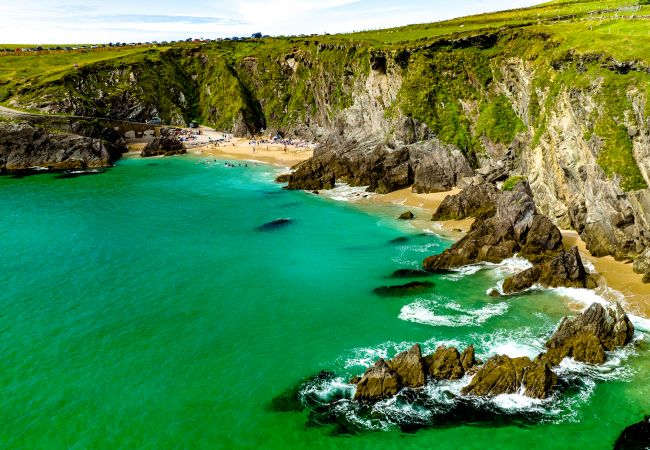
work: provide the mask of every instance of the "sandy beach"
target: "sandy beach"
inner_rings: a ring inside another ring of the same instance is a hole
[[[612,300],[620,300],[615,293],[608,292],[608,287],[624,295],[626,309],[635,314],[645,317],[650,317],[650,284],[642,283],[642,275],[637,274],[633,271],[632,264],[615,260],[612,256],[600,257],[593,257],[587,249],[586,245],[576,232],[572,230],[561,230],[565,249],[577,244],[579,250],[585,261],[590,262],[607,285],[598,289],[598,293]],[[412,223],[416,228],[431,229],[432,225],[444,235],[452,238],[459,239],[470,229],[473,219],[468,219],[457,221],[431,222],[430,218],[437,208],[447,195],[459,194],[460,188],[444,192],[421,194],[414,193],[408,188],[386,194],[378,194],[356,202],[361,203],[387,204],[404,206],[404,211],[411,210],[416,216]]]

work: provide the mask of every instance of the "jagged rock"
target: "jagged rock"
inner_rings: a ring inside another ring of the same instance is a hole
[[[387,362],[388,368],[394,372],[401,386],[414,388],[423,386],[425,382],[425,372],[420,345],[416,343],[412,348],[407,351],[400,353]]]
[[[578,361],[595,364],[605,363],[605,352],[627,344],[632,340],[635,328],[620,305],[616,303],[615,308],[605,308],[598,303],[594,303],[582,313],[571,319],[564,317],[558,328],[546,344],[547,350],[546,359],[556,366],[567,356],[572,357]]]
[[[478,363],[475,357],[475,350],[472,344],[465,349],[460,358],[463,368],[466,372],[470,370]]]
[[[562,236],[560,230],[545,216],[537,214],[533,218],[530,228],[527,233],[524,245],[520,248],[519,255],[526,258],[533,263],[540,262],[544,260],[557,255],[559,250],[562,249]]]
[[[331,189],[337,180],[356,186],[367,186],[370,192],[386,193],[413,185],[414,192],[434,192],[448,190],[455,186],[459,177],[473,174],[468,162],[461,152],[434,139],[407,145],[400,145],[375,138],[357,139],[346,139],[336,135],[331,135],[326,142],[315,149],[313,157],[297,166],[296,170],[290,177],[288,188],[308,190],[321,189]]]
[[[25,122],[18,123],[0,122],[0,173],[7,172],[25,171],[38,167],[42,167],[54,170],[79,170],[89,168],[100,168],[110,166],[119,156],[123,150],[121,145],[118,141],[112,142],[97,138],[84,136],[68,132],[56,132]]]
[[[470,217],[481,219],[487,218],[493,216],[496,211],[496,199],[500,193],[496,186],[492,184],[485,183],[483,184],[469,187],[457,194],[447,196],[438,207],[432,218],[433,221],[460,220]]]
[[[415,281],[401,285],[384,286],[373,289],[374,293],[380,296],[398,296],[411,295],[415,293],[426,291],[433,288],[435,284],[428,281]]]
[[[399,217],[400,220],[411,220],[415,218],[414,214],[412,212],[408,211],[406,212],[401,214]]]
[[[462,361],[461,356],[455,347],[451,347],[439,346],[433,354],[429,355],[423,359],[429,375],[435,379],[449,379],[449,380],[461,378],[465,372]]]
[[[483,396],[488,397],[503,394],[513,394],[518,393],[522,385],[525,369],[532,363],[528,357],[511,358],[505,355],[491,357],[485,365],[479,368],[469,385],[464,387],[460,392],[464,395]]]
[[[161,136],[155,138],[145,146],[140,155],[142,157],[162,156],[160,155],[168,156],[187,153],[181,141],[175,136],[164,132]]]
[[[552,393],[558,381],[558,377],[552,369],[551,365],[542,354],[535,359],[530,365],[525,368],[524,376],[522,382],[524,389],[524,395],[533,398],[537,398],[541,399],[546,398]]]
[[[496,207],[492,216],[477,220],[473,225],[469,233],[442,253],[426,258],[423,263],[424,269],[430,271],[438,271],[462,266],[479,262],[487,262],[498,263],[509,257],[513,256],[523,248],[537,249],[547,255],[551,255],[562,250],[562,241],[552,237],[544,241],[538,233],[548,228],[548,223],[543,219],[537,217],[535,206],[529,186],[527,182],[522,181],[516,184],[511,191],[500,192],[496,199]],[[530,243],[527,241],[530,234]],[[534,229],[533,234],[528,233]]]
[[[397,376],[392,372],[384,359],[379,359],[374,366],[367,369],[360,381],[357,384],[357,388],[355,393],[354,400],[361,401],[375,402],[395,395],[402,387],[399,383]]]
[[[564,252],[552,259],[521,272],[504,280],[503,291],[508,294],[521,291],[529,288],[536,284],[546,287],[561,287],[592,288],[596,287],[596,283],[592,276],[586,272],[581,260],[578,249],[574,246],[569,251]]]
[[[614,450],[647,450],[650,446],[650,416],[645,416],[644,420],[635,424],[629,426],[624,429],[619,436],[614,445]]]

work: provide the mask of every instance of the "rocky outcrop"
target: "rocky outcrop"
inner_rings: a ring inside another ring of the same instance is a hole
[[[409,145],[381,141],[371,138],[363,140],[345,140],[335,135],[315,150],[312,158],[300,164],[290,178],[288,188],[308,190],[333,188],[337,181],[347,183],[354,186],[368,186],[369,191],[386,193],[412,186],[414,192],[435,192],[448,190],[455,186],[460,176],[471,175],[472,170],[468,162],[461,152],[434,139]]]
[[[410,211],[409,211],[402,213],[398,218],[398,219],[403,220],[412,220],[415,218],[414,214]]]
[[[496,197],[494,211],[489,217],[477,220],[468,234],[441,254],[426,258],[423,263],[424,270],[435,271],[445,270],[479,262],[488,262],[497,263],[518,253],[535,261],[558,254],[563,249],[560,231],[546,218],[538,214],[528,184],[523,181],[515,185],[512,191],[501,192],[493,195]],[[473,189],[482,197],[491,197],[491,187],[480,191]],[[477,211],[473,207],[462,211]]]
[[[500,193],[499,189],[494,184],[486,183],[469,187],[457,194],[447,196],[438,207],[432,218],[433,221],[460,220],[470,217],[478,219],[484,219],[493,216],[496,211],[496,201]]]
[[[614,450],[647,450],[650,446],[650,416],[646,416],[643,420],[635,424],[626,427],[621,433],[614,445]]]
[[[491,357],[477,372],[468,386],[464,387],[461,392],[463,395],[486,396],[493,396],[503,394],[514,394],[519,392],[524,375],[525,368],[530,365],[531,361],[528,357],[512,358],[504,355]]]
[[[165,133],[160,136],[155,138],[145,146],[140,155],[141,157],[164,156],[171,156],[186,153],[186,150],[180,140],[176,136]]]
[[[404,387],[414,388],[423,386],[425,382],[425,368],[419,344],[415,344],[410,350],[399,354],[387,362],[387,366],[394,372],[400,385]]]
[[[27,122],[16,123],[8,122],[0,122],[0,173],[5,172],[27,171],[36,168],[44,168],[52,170],[78,170],[82,169],[108,167],[119,157],[123,150],[120,141],[111,142],[104,139],[61,131],[56,131],[40,127]]]
[[[531,287],[536,284],[545,287],[556,287],[595,288],[597,284],[593,276],[586,271],[582,263],[578,249],[574,246],[569,251],[560,253],[559,255],[553,258],[508,278],[505,279],[503,285],[503,292],[509,294],[522,291]]]
[[[602,364],[605,360],[605,352],[627,344],[632,340],[635,328],[618,302],[614,308],[604,307],[597,303],[593,303],[589,308],[579,315],[571,319],[564,317],[557,330],[546,344],[547,352],[546,359],[556,366],[566,357],[571,357],[578,361],[595,364]]]
[[[424,359],[425,364],[428,369],[428,374],[434,379],[448,379],[450,380],[462,378],[465,372],[461,356],[456,348],[440,346],[435,352]]]

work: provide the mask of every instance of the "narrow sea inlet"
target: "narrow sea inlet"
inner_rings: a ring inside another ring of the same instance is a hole
[[[621,430],[647,412],[650,387],[647,382],[650,360],[648,320],[633,317],[636,343],[609,355],[607,363],[598,367],[566,362],[559,369],[568,388],[555,398],[539,401],[512,395],[458,409],[449,407],[461,384],[448,383],[426,388],[433,410],[386,401],[369,414],[351,408],[342,412],[345,423],[326,422],[316,410],[278,411],[273,401],[302,381],[326,369],[335,375],[312,386],[311,399],[350,395],[349,378],[361,373],[379,357],[391,357],[419,341],[428,353],[439,345],[476,346],[477,356],[484,360],[494,354],[535,357],[563,316],[576,314],[569,303],[603,301],[587,290],[533,290],[517,296],[491,297],[487,293],[524,263],[518,259],[423,278],[435,284],[432,290],[399,297],[375,295],[373,289],[397,283],[389,275],[398,268],[418,268],[424,257],[443,251],[451,242],[396,221],[395,209],[360,210],[352,205],[302,192],[286,191],[272,181],[278,170],[269,165],[239,162],[229,168],[223,161],[189,156],[149,160],[127,159],[102,174],[62,179],[51,173],[19,179],[0,177],[0,283],[0,440],[3,448],[407,448],[431,447],[442,448],[610,448]],[[290,219],[279,226],[259,227],[278,219]]]

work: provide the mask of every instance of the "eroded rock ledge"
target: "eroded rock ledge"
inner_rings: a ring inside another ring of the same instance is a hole
[[[350,380],[356,387],[354,401],[375,402],[394,396],[404,388],[422,388],[428,381],[461,379],[465,374],[474,374],[470,383],[461,390],[461,395],[488,397],[504,394],[522,393],[529,397],[543,399],[553,395],[558,385],[558,376],[553,370],[566,356],[578,361],[593,364],[605,363],[606,353],[631,342],[635,330],[627,315],[618,303],[612,309],[595,303],[574,318],[564,318],[555,332],[545,345],[546,352],[541,353],[532,361],[527,357],[512,358],[506,355],[494,355],[484,364],[476,360],[473,346],[467,347],[462,354],[456,348],[440,346],[432,355],[423,356],[419,344],[389,360],[380,359],[361,376]]]

